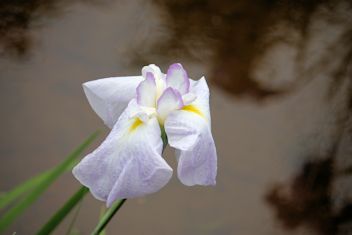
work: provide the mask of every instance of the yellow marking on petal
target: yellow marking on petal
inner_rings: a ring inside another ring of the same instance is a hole
[[[129,131],[130,132],[131,132],[135,130],[141,125],[144,123],[138,118],[135,118],[135,119],[132,125],[130,126]]]
[[[187,111],[192,112],[199,115],[200,116],[204,118],[204,115],[196,106],[192,105],[187,105],[185,106],[181,109]]]

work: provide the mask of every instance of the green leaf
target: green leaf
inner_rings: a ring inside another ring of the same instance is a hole
[[[15,188],[8,192],[4,192],[0,197],[0,210],[8,206],[14,201],[22,196],[26,193],[28,192],[38,185],[49,176],[54,169],[49,170],[35,176],[16,186]],[[67,167],[66,171],[68,171],[72,169],[77,163],[77,159],[76,159]]]
[[[77,204],[79,202],[80,202],[89,190],[85,187],[83,186],[62,206],[51,218],[41,229],[37,234],[38,235],[43,235],[50,234],[62,221]]]
[[[98,235],[103,231],[105,227],[109,222],[115,214],[122,206],[126,200],[127,199],[123,199],[116,202],[108,209],[100,220],[98,224],[92,233],[92,235]]]
[[[67,235],[80,235],[80,234],[79,230],[75,229],[74,229]]]
[[[14,201],[22,196],[26,193],[31,190],[38,185],[49,176],[54,169],[49,169],[51,170],[46,171],[35,176],[16,186],[15,188],[8,192],[4,192],[0,197],[0,210],[8,206]],[[76,158],[75,160],[72,164],[67,167],[66,171],[71,170],[73,167],[77,162]]]
[[[29,194],[22,200],[4,214],[0,220],[0,233],[4,231],[22,212],[40,197],[43,192],[69,167],[71,166],[80,155],[93,141],[97,136],[99,132],[95,132],[89,137],[75,150],[68,156],[66,160],[53,169]]]
[[[71,235],[76,233],[77,235],[78,231],[74,228],[74,225],[76,221],[82,205],[82,200],[81,200],[78,205],[78,207],[75,212],[75,214],[74,214],[70,223],[67,230],[66,235]]]
[[[45,179],[49,175],[52,170],[50,170],[42,173],[29,179],[17,186],[9,192],[5,192],[0,198],[0,209],[2,209],[10,204],[15,200],[17,199],[26,192],[32,189]]]

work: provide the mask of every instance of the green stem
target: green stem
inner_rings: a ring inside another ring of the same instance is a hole
[[[127,199],[123,199],[114,203],[107,211],[97,225],[91,235],[99,235],[102,230],[103,232],[103,230],[109,222],[119,209],[120,209]]]
[[[161,136],[163,143],[163,148],[162,152],[164,151],[168,143],[168,140],[166,132],[164,126],[160,126],[161,132]]]

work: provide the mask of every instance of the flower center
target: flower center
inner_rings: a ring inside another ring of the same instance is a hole
[[[136,90],[137,94],[137,102],[140,107],[140,112],[138,112],[139,117],[142,121],[146,121],[152,116],[157,116],[160,125],[162,125],[167,117],[172,111],[181,109],[186,105],[188,105],[196,99],[195,95],[189,91],[190,83],[187,73],[180,64],[172,64],[170,67],[166,75],[160,72],[160,70],[153,65],[147,66],[142,69],[142,73],[145,78],[138,86]]]

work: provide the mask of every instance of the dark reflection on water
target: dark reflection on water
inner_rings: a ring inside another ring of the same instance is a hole
[[[312,18],[325,18],[329,21],[338,21],[338,15],[334,13],[317,15],[317,10],[323,7],[328,10],[333,10],[337,3],[346,2],[346,8],[351,7],[347,1],[328,1],[320,0],[298,1],[275,0],[267,1],[262,0],[252,1],[233,1],[229,0],[221,1],[212,0],[200,1],[187,0],[175,1],[162,1],[154,0],[155,4],[161,9],[164,23],[169,30],[167,36],[158,41],[146,52],[137,54],[137,65],[141,61],[149,61],[148,58],[158,55],[163,58],[178,57],[187,57],[211,67],[211,77],[216,85],[234,95],[248,95],[260,99],[290,91],[297,86],[301,84],[303,79],[312,79],[313,73],[319,70],[332,61],[331,52],[320,59],[315,65],[308,69],[302,69],[304,61],[302,57],[306,56],[306,46],[310,35],[309,28],[312,22]],[[293,82],[279,88],[271,88],[260,83],[253,76],[252,71],[262,54],[279,42],[289,43],[298,48],[296,70],[300,70],[299,77]],[[351,62],[352,47],[351,42],[352,28],[350,23],[349,30],[328,49],[338,53],[340,49],[347,50],[344,60],[334,72],[335,78],[342,77],[347,73],[346,68]],[[267,34],[277,30],[275,26],[280,23],[293,28],[299,35],[299,40],[293,40],[291,35],[287,34],[271,36]],[[207,56],[208,51],[211,55]]]
[[[331,187],[333,176],[333,158],[329,158],[323,160],[305,163],[301,173],[294,179],[291,186],[287,189],[283,186],[278,186],[273,189],[267,197],[268,202],[274,206],[275,206],[277,216],[280,220],[287,228],[292,229],[296,228],[301,225],[311,226],[319,232],[319,234],[336,234],[339,221],[337,219],[338,215],[333,214],[331,202]],[[343,208],[347,208],[351,205],[348,205]],[[286,195],[288,191],[290,193]]]
[[[211,76],[213,83],[231,94],[238,96],[248,95],[260,99],[293,91],[305,84],[310,80],[318,79],[322,72],[331,78],[326,98],[327,103],[342,90],[347,88],[346,99],[346,107],[342,112],[341,117],[335,124],[338,132],[344,132],[352,112],[352,82],[352,30],[351,15],[347,21],[342,21],[336,10],[336,5],[342,2],[352,16],[351,2],[345,1],[323,1],[319,0],[305,1],[220,1],[213,0],[203,1],[184,0],[180,1],[161,1],[155,0],[156,5],[162,9],[166,24],[172,34],[157,42],[146,57],[157,52],[163,57],[182,56],[207,64],[211,67]],[[266,199],[275,211],[278,219],[287,229],[292,230],[303,225],[309,227],[319,234],[350,234],[352,230],[352,203],[348,200],[343,202],[337,210],[334,205],[333,184],[340,175],[334,164],[340,139],[338,135],[329,145],[332,145],[330,153],[313,161],[309,160],[303,165],[300,173],[289,183],[274,187],[267,195]],[[259,82],[253,75],[253,70],[261,57],[274,46],[284,41],[297,49],[297,53],[294,57],[296,74],[300,77],[282,87],[270,88]],[[333,43],[324,45],[319,49],[327,51],[308,67],[310,41],[312,37],[312,25],[317,19],[344,26],[345,30]],[[298,40],[293,40],[294,35],[286,34],[278,36],[272,36],[273,28],[279,24],[284,24],[296,31]],[[197,51],[210,50],[211,56],[207,57]],[[336,66],[328,69],[339,56]],[[317,157],[301,157],[305,159],[317,159]],[[351,182],[343,187],[352,187]],[[345,135],[352,136],[350,131]],[[205,60],[210,58],[210,63]]]
[[[276,186],[266,197],[267,201],[274,207],[277,217],[284,226],[289,229],[295,229],[302,225],[314,230],[319,234],[325,235],[336,234],[346,234],[346,231],[351,231],[352,221],[352,203],[347,201],[343,203],[342,207],[335,211],[333,204],[332,189],[335,177],[340,177],[334,171],[334,164],[335,156],[331,156],[322,160],[305,163],[301,173],[297,175],[288,187],[284,185]]]
[[[29,1],[0,1],[0,33],[1,61],[0,98],[2,131],[0,135],[0,150],[2,163],[0,167],[0,190],[7,190],[27,178],[56,164],[86,136],[103,125],[88,105],[81,89],[81,83],[101,77],[139,74],[142,66],[148,63],[160,64],[165,72],[167,64],[177,61],[182,62],[192,76],[206,75],[218,89],[211,86],[212,125],[219,156],[219,173],[216,187],[184,187],[174,176],[169,185],[156,194],[128,202],[117,219],[109,225],[108,234],[120,232],[124,234],[266,234],[271,235],[294,234],[298,231],[302,234],[346,234],[350,233],[352,188],[351,131],[352,90],[351,83],[352,34],[351,1],[292,1],[284,0],[258,1],[203,0],[138,1],[33,0]],[[68,174],[9,229],[20,234],[33,234],[45,221],[80,185]],[[76,227],[84,234],[88,234],[96,222],[101,204],[89,196],[82,207]],[[176,162],[169,148],[164,158],[174,167]],[[65,232],[67,222],[57,230],[59,235]],[[10,60],[8,56],[29,60]],[[107,7],[99,7],[103,2]]]
[[[7,55],[14,56],[19,58],[25,56],[29,51],[33,44],[33,37],[30,30],[40,27],[43,23],[43,17],[46,21],[51,16],[56,16],[61,13],[67,6],[78,2],[91,3],[97,3],[97,0],[22,0],[2,0],[0,3],[0,55]]]
[[[347,72],[352,59],[352,28],[350,27],[333,45],[329,45],[329,54],[324,56],[311,68],[303,71],[300,63],[305,55],[305,44],[308,40],[308,29],[317,10],[322,7],[332,10],[337,3],[342,2],[348,3],[348,1],[339,0],[331,1],[318,0],[300,1],[272,0],[268,1],[258,0],[254,2],[242,1],[218,1],[214,0],[200,1],[187,0],[175,1],[162,1],[154,0],[155,5],[159,7],[164,24],[168,29],[167,36],[159,40],[149,48],[142,50],[135,49],[132,45],[130,53],[136,52],[133,64],[150,63],[150,58],[160,55],[164,58],[185,57],[211,66],[213,82],[221,88],[235,95],[249,95],[259,99],[291,91],[303,78],[310,79],[315,76],[315,72],[332,62],[333,57],[329,56],[333,52],[338,54],[341,49],[346,51],[340,64],[333,72],[334,81],[331,86],[331,94],[336,89]],[[73,1],[61,0],[54,0],[44,1],[40,0],[20,1],[5,0],[0,2],[0,42],[1,54],[6,55],[10,54],[18,57],[25,56],[33,44],[33,40],[30,30],[43,24],[41,19],[60,14],[67,6],[76,2],[91,3],[97,3],[97,0],[77,0]],[[301,50],[296,57],[297,62],[296,69],[301,70],[300,79],[295,79],[295,82],[276,89],[263,85],[254,78],[251,72],[259,57],[273,45],[281,41],[293,43]],[[296,29],[301,36],[299,41],[291,42],[287,35],[267,37],[278,23],[284,23]],[[329,22],[338,21],[337,15],[323,15],[317,17],[326,17]],[[211,56],[203,56],[210,51]]]
[[[0,45],[3,53],[11,54],[17,56],[21,56],[25,55],[28,51],[32,44],[32,39],[30,34],[30,30],[35,22],[40,16],[45,15],[51,14],[58,11],[60,1],[54,0],[44,1],[40,0],[20,1],[5,0],[0,2]]]
[[[321,156],[305,157],[303,159],[316,159],[314,160],[307,160],[303,165],[301,171],[291,181],[273,187],[267,194],[265,198],[268,203],[272,206],[276,213],[276,216],[285,228],[292,230],[296,229],[301,226],[305,226],[319,234],[323,235],[338,234],[352,234],[352,202],[348,196],[342,195],[341,191],[352,189],[352,163],[347,160],[351,157],[352,125],[352,111],[351,100],[352,102],[351,84],[349,84],[346,102],[346,108],[336,124],[337,135],[331,141],[329,150]],[[335,82],[340,83],[338,75]],[[344,64],[343,66],[350,66],[350,64]],[[346,182],[341,184],[341,179]],[[346,62],[344,57],[343,63]],[[334,82],[331,83],[335,86]]]

